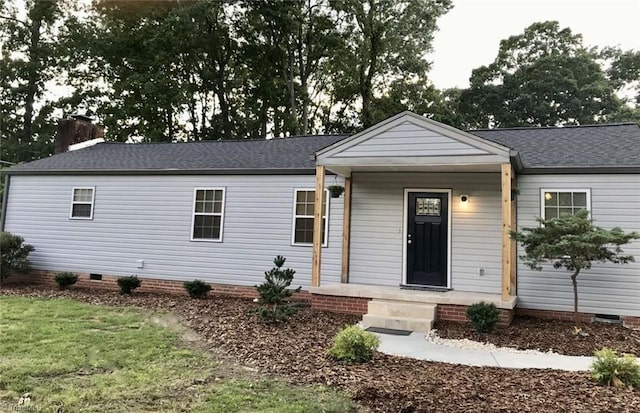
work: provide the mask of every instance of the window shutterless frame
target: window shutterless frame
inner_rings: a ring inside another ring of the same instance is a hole
[[[222,242],[223,238],[224,221],[224,217],[226,198],[226,188],[222,187],[211,188],[205,187],[200,187],[194,188],[191,213],[192,217],[190,229],[190,241],[199,242]],[[201,237],[195,237],[194,233],[197,217],[219,217],[219,233],[217,238]],[[212,207],[211,211],[197,211],[197,202],[203,202],[203,206],[205,210],[204,204],[207,200],[197,201],[198,191],[203,191],[206,197],[206,191],[213,191]],[[216,192],[221,192],[221,206],[219,212],[215,212],[215,203],[217,202],[215,198]]]
[[[591,188],[573,188],[561,187],[557,188],[549,187],[545,187],[540,189],[540,216],[544,219],[549,219],[546,215],[546,209],[547,207],[559,209],[562,208],[571,209],[574,214],[576,207],[574,203],[574,194],[578,193],[585,194],[586,200],[586,209],[591,212]],[[570,194],[572,200],[571,205],[562,206],[557,199],[557,205],[547,206],[545,197],[545,193]]]
[[[296,242],[296,224],[298,219],[313,219],[314,217],[313,213],[309,214],[297,214],[297,203],[298,193],[303,192],[308,192],[313,193],[313,207],[315,204],[315,188],[295,188],[293,192],[293,207],[292,224],[291,245],[296,246],[312,246],[313,242]],[[329,190],[325,188],[324,193],[325,209],[323,213],[324,225],[324,234],[322,247],[328,247],[328,235],[329,213]]]
[[[69,215],[69,219],[76,220],[93,220],[95,193],[95,187],[73,187],[71,193],[71,203]],[[89,206],[89,215],[82,215],[80,208],[78,208],[84,206]],[[90,191],[90,196],[87,196],[87,191]],[[77,192],[78,196],[75,196]]]

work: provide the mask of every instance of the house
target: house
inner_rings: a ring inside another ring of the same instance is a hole
[[[586,208],[600,227],[640,231],[640,128],[635,124],[596,125],[558,128],[521,128],[463,131],[405,111],[352,136],[312,136],[281,139],[148,144],[103,143],[8,168],[2,222],[4,230],[21,235],[36,248],[31,259],[41,281],[58,271],[71,271],[81,274],[84,285],[113,285],[113,277],[135,274],[144,279],[143,286],[156,289],[181,289],[181,282],[199,279],[212,283],[216,291],[250,296],[277,254],[287,257],[287,265],[297,271],[295,281],[317,308],[364,314],[365,325],[428,331],[434,318],[463,320],[466,306],[481,300],[496,303],[507,323],[515,312],[568,319],[573,303],[570,276],[549,266],[539,273],[517,262],[518,248],[508,235],[511,228],[536,226],[536,216],[552,217]],[[600,264],[580,275],[580,310],[586,318],[596,313],[621,317],[627,325],[640,326],[640,261],[628,265]],[[325,188],[336,183],[346,189],[340,198],[331,198]],[[640,241],[627,245],[624,251],[640,258]]]

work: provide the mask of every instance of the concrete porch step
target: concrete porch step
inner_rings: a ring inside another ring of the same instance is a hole
[[[374,299],[368,302],[368,314],[389,317],[400,317],[433,320],[435,319],[436,304],[417,302],[379,299]]]
[[[374,299],[368,302],[368,313],[363,316],[363,324],[365,328],[372,327],[406,330],[418,332],[427,332],[431,330],[435,318],[436,304],[420,302],[392,300],[384,299]]]
[[[433,326],[433,319],[420,319],[405,317],[393,317],[367,314],[363,315],[363,324],[365,328],[372,327],[388,328],[390,329],[407,330],[417,332],[429,332]]]

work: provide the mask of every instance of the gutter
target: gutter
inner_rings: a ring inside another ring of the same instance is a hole
[[[6,174],[4,181],[3,197],[2,202],[2,206],[0,214],[0,231],[4,231],[6,217],[8,198],[9,189],[10,185],[10,175]]]
[[[512,165],[514,165],[515,169],[516,172],[520,172],[524,169],[522,161],[519,152],[515,150],[510,150],[510,157]]]
[[[124,169],[118,170],[91,169],[75,170],[9,170],[5,172],[8,175],[88,175],[315,175],[315,168],[285,168],[263,169],[237,169],[196,169],[192,170],[176,169],[150,169],[128,170]]]
[[[602,166],[600,167],[544,167],[522,168],[521,174],[530,175],[566,174],[640,174],[640,167],[635,166],[631,167]]]

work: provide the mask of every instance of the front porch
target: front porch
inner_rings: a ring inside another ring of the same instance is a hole
[[[425,286],[501,295],[502,301],[508,301],[516,292],[516,249],[509,232],[515,227],[515,178],[513,164],[517,164],[518,156],[505,147],[410,113],[402,113],[363,132],[316,153],[316,177],[311,287],[322,286],[323,207],[325,192],[325,175],[330,172],[344,178],[341,283],[391,286],[404,285]]]
[[[517,153],[497,144],[410,113],[403,113],[316,153],[316,181],[311,292],[315,295],[369,300],[366,320],[376,320],[371,323],[399,325],[398,318],[405,318],[408,325],[417,323],[415,315],[433,313],[425,319],[430,323],[438,316],[459,316],[464,307],[482,301],[494,304],[510,315],[516,303],[516,249],[509,232],[515,227],[514,164],[518,163]],[[327,172],[344,178],[341,284],[322,285],[323,207]],[[445,292],[404,290],[399,286],[436,287]],[[424,323],[417,328],[428,330]]]

